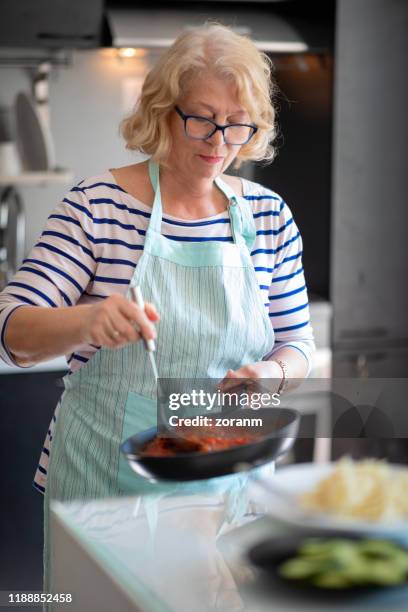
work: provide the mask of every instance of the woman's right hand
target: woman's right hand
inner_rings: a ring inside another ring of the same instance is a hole
[[[147,340],[156,338],[156,332],[153,322],[159,321],[159,315],[152,304],[146,303],[144,311],[138,306],[121,295],[113,294],[102,301],[90,306],[85,310],[80,330],[81,343],[112,348],[120,348],[131,342],[137,342],[142,337]]]

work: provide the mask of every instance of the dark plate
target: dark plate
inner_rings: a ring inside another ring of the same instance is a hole
[[[226,475],[266,464],[289,450],[292,446],[297,434],[300,416],[298,412],[292,409],[280,408],[265,408],[257,410],[241,409],[236,415],[242,418],[249,417],[257,417],[262,418],[263,427],[259,429],[259,439],[251,443],[224,450],[204,453],[181,453],[175,456],[163,457],[151,457],[142,455],[142,451],[145,446],[157,433],[156,427],[140,432],[129,438],[121,445],[121,450],[126,457],[132,469],[138,474],[150,480],[187,481],[205,479]],[[227,417],[232,417],[230,412]]]
[[[290,536],[273,538],[260,542],[248,551],[248,557],[251,562],[277,584],[284,585],[289,589],[294,589],[314,597],[318,596],[338,598],[364,598],[383,594],[403,596],[408,598],[408,579],[403,583],[396,585],[356,585],[345,588],[326,588],[313,585],[306,581],[289,579],[280,575],[278,571],[279,566],[286,560],[295,556],[300,546],[306,539],[318,537],[325,540],[329,539],[326,532],[322,534],[301,534]],[[332,534],[336,538],[344,538],[355,540],[371,539],[366,537],[359,537],[354,534]],[[375,539],[385,539],[383,538],[371,538]],[[402,547],[402,543],[397,543]]]

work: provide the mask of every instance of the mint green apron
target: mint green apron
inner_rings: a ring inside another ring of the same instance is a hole
[[[218,177],[214,182],[227,198],[233,239],[233,243],[218,241],[180,242],[164,237],[161,232],[162,210],[158,166],[150,160],[149,171],[155,197],[142,255],[131,280],[130,286],[141,286],[145,300],[154,303],[162,317],[156,328],[158,333],[156,357],[160,378],[203,378],[222,379],[228,369],[235,370],[244,365],[260,361],[272,348],[274,339],[273,330],[262,299],[250,254],[256,233],[250,204],[238,196]],[[80,369],[64,378],[65,388],[52,442],[45,498],[45,574],[48,575],[48,517],[50,500],[92,499],[127,494],[148,494],[156,495],[202,492],[226,492],[229,496],[229,510],[233,515],[246,480],[246,475],[235,475],[188,483],[152,483],[135,474],[119,450],[121,442],[135,433],[156,425],[156,385],[143,343],[138,342],[119,349],[102,348]]]

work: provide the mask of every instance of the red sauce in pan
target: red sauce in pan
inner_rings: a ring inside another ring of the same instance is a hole
[[[159,457],[174,456],[178,454],[196,452],[200,453],[224,450],[253,442],[260,437],[253,434],[243,433],[233,436],[231,434],[227,436],[215,435],[212,433],[210,435],[201,434],[188,434],[182,437],[172,437],[159,434],[146,444],[142,452],[143,455]]]

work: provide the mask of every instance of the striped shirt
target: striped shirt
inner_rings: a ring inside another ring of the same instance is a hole
[[[25,305],[52,307],[94,303],[114,293],[125,295],[136,265],[143,251],[144,240],[152,209],[118,186],[111,172],[107,171],[100,175],[90,177],[72,188],[48,218],[44,231],[19,270],[0,295],[0,357],[10,365],[16,365],[5,343],[5,331],[8,320],[16,308]],[[275,345],[272,352],[286,345],[302,352],[310,365],[314,346],[312,329],[310,325],[307,293],[302,265],[302,240],[289,208],[278,194],[246,179],[242,179],[244,198],[252,208],[256,229],[256,238],[251,255],[261,294],[275,332]],[[233,242],[228,211],[206,218],[188,222],[165,214],[161,231],[168,239],[185,242],[218,241]],[[88,361],[98,349],[84,344],[66,357],[71,371],[75,371]]]
[[[8,320],[16,308],[26,305],[53,307],[95,303],[113,293],[125,294],[143,249],[151,208],[125,191],[118,185],[110,172],[106,171],[101,175],[90,177],[71,189],[48,218],[44,231],[17,273],[0,295],[0,357],[10,365],[16,365],[5,343],[5,332]],[[311,356],[314,349],[313,334],[309,319],[308,301],[302,264],[302,240],[289,208],[278,194],[256,183],[241,178],[244,198],[252,209],[256,228],[256,238],[251,255],[261,295],[275,333],[275,344],[268,358],[277,350],[286,346],[302,352],[311,370]],[[187,222],[165,214],[162,225],[162,232],[168,239],[185,242],[220,241],[233,242],[228,211],[210,217]],[[46,436],[34,482],[36,488],[44,493],[53,432],[59,409],[58,404]],[[99,349],[84,344],[66,357],[71,372],[81,368]]]

